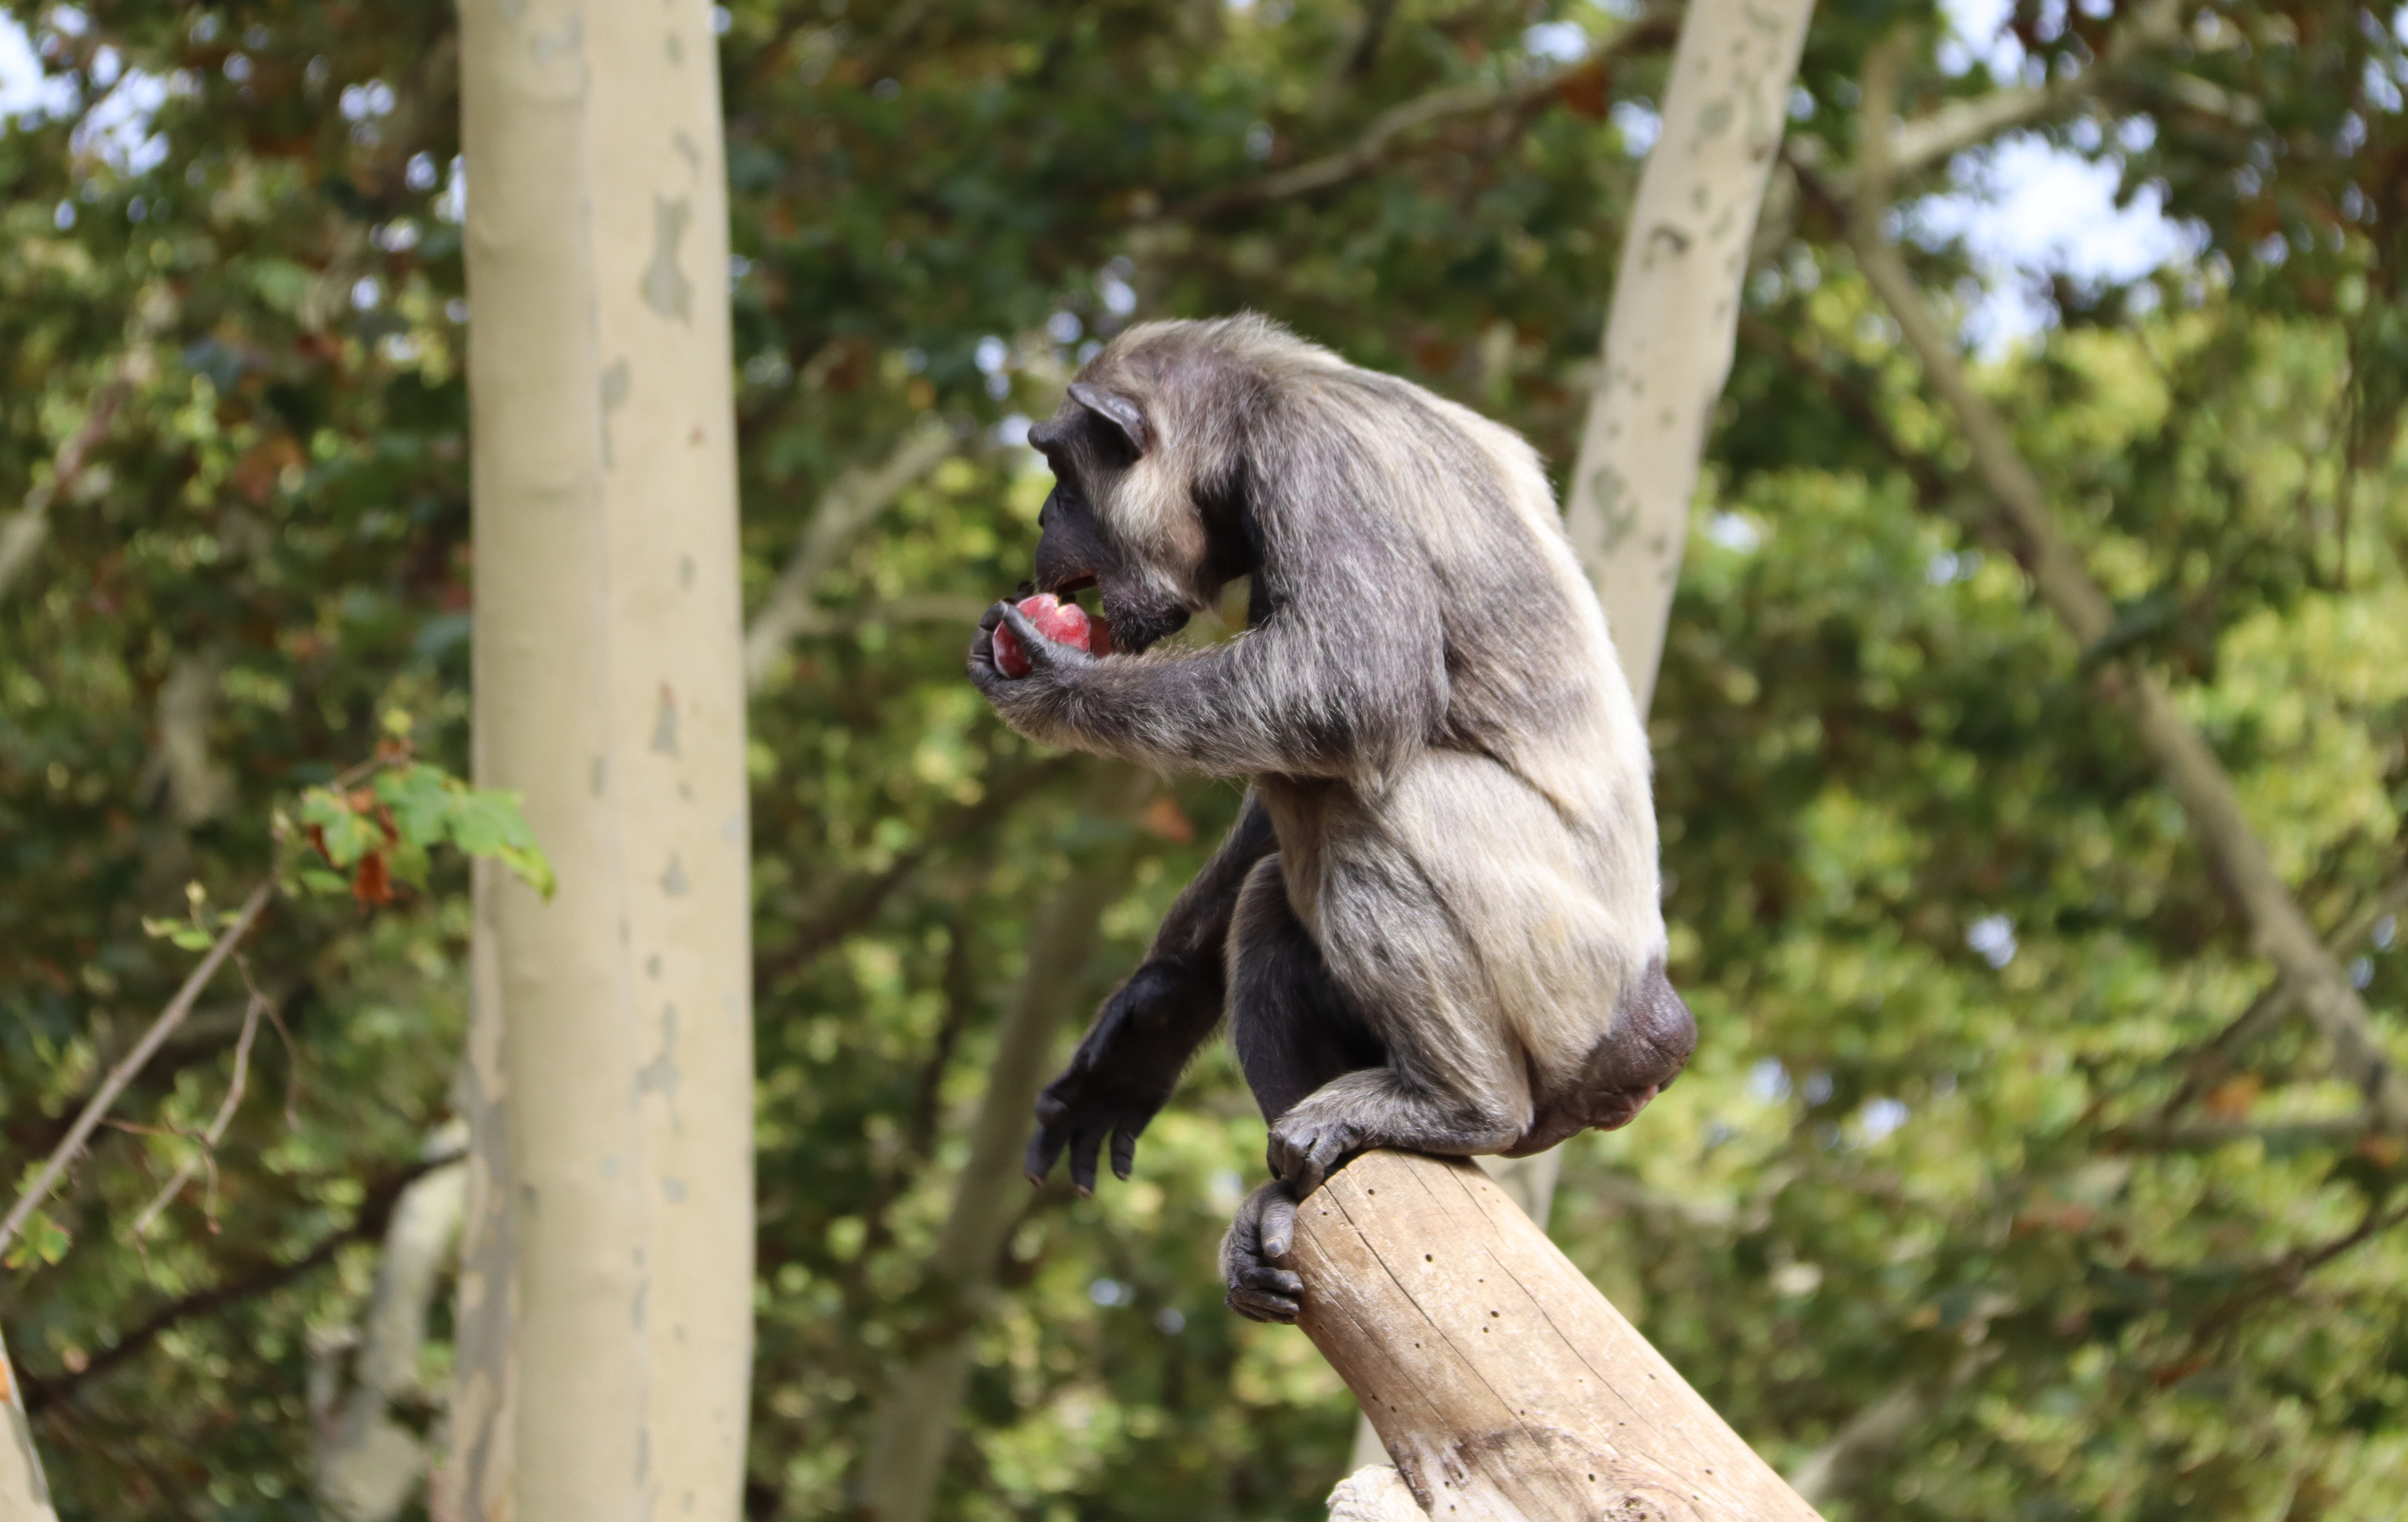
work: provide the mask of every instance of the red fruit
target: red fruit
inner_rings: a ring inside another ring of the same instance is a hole
[[[1054,595],[1040,593],[1019,602],[1019,609],[1046,639],[1089,651],[1094,629],[1101,627],[1101,620],[1093,620],[1078,604],[1063,602]],[[1026,676],[1032,668],[1019,639],[1008,624],[998,624],[993,634],[995,662],[1000,674],[1015,679]]]

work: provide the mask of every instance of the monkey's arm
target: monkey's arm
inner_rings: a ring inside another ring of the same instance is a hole
[[[1112,1172],[1125,1180],[1131,1174],[1136,1139],[1169,1097],[1185,1064],[1220,1019],[1226,996],[1226,946],[1240,890],[1254,865],[1277,847],[1268,816],[1251,791],[1235,826],[1209,864],[1183,890],[1163,922],[1147,959],[1105,1003],[1066,1070],[1040,1096],[1036,1110],[1040,1128],[1029,1145],[1025,1166],[1031,1182],[1041,1182],[1067,1146],[1069,1150],[1072,1183],[1082,1194],[1093,1190],[1100,1148],[1111,1137]]]
[[[1437,734],[1448,704],[1444,635],[1424,578],[1398,572],[1383,580],[1373,566],[1334,566],[1330,586],[1315,588],[1313,599],[1281,599],[1240,637],[1207,649],[1100,658],[1044,638],[1015,606],[1002,602],[988,611],[969,652],[968,672],[974,683],[1015,730],[1043,743],[1128,759],[1152,767],[1227,775],[1278,775],[1369,779],[1391,774]],[[1028,654],[1029,675],[1008,678],[994,665],[993,631],[1008,623]]]

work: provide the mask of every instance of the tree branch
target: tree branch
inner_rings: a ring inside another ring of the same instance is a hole
[[[1076,763],[1068,756],[1056,757],[1018,769],[990,786],[977,802],[953,807],[932,823],[919,842],[898,855],[886,868],[825,891],[805,911],[794,944],[774,962],[762,961],[756,968],[756,987],[767,988],[774,978],[805,966],[823,951],[872,919],[890,893],[939,850],[998,818],[1042,786],[1068,772]]]
[[[195,1001],[252,926],[268,902],[273,890],[273,878],[259,884],[134,1049],[110,1071],[108,1078],[84,1107],[64,1139],[56,1146],[34,1179],[25,1186],[5,1220],[0,1220],[0,1251],[4,1251],[68,1166],[78,1158],[90,1135],[125,1087],[189,1014]]]
[[[1032,1110],[1053,1061],[1056,1036],[1082,972],[1100,941],[1102,916],[1127,883],[1127,843],[1116,839],[1076,862],[1039,912],[1029,932],[1025,965],[1007,1009],[946,1220],[922,1271],[922,1282],[939,1297],[942,1311],[908,1357],[900,1361],[877,1405],[862,1481],[867,1510],[880,1522],[920,1522],[928,1515],[969,1368],[973,1333],[993,1291],[995,1265],[1029,1196],[1012,1184],[1021,1170]],[[1150,775],[1110,762],[1090,771],[1108,817],[1123,820],[1132,816],[1156,785]]]
[[[53,454],[50,476],[29,490],[20,509],[0,522],[0,601],[38,549],[49,533],[49,510],[60,496],[71,491],[82,475],[89,459],[136,386],[150,378],[156,367],[149,344],[173,321],[176,306],[166,286],[154,284],[139,294],[128,327],[126,346],[87,404],[84,419]]]
[[[1512,83],[1490,78],[1442,87],[1376,114],[1354,143],[1340,150],[1241,184],[1206,193],[1165,213],[1163,220],[1199,220],[1236,208],[1310,194],[1364,176],[1388,162],[1399,138],[1424,128],[1471,117],[1510,118],[1533,109],[1591,76],[1609,77],[1615,64],[1633,54],[1670,43],[1678,25],[1675,13],[1655,9],[1612,35],[1587,60]]]
[[[2272,960],[2311,1020],[2332,1045],[2336,1071],[2363,1092],[2381,1126],[2408,1131],[2408,1081],[2396,1070],[2365,1003],[2282,879],[2214,753],[2157,675],[2119,660],[2100,665],[2096,679],[2101,691],[2124,709],[2185,813],[2218,887],[2248,930],[2252,948]],[[2000,507],[2039,595],[2086,649],[2094,648],[2115,625],[2114,605],[2056,519],[2041,482],[2016,449],[2004,420],[1969,382],[1954,337],[1945,332],[1881,224],[1887,206],[1887,135],[1869,127],[1860,139],[1856,194],[1845,198],[1807,169],[1800,176],[1813,191],[1845,213],[1846,236],[1870,284],[1892,313],[1931,385],[1958,420],[1978,477]],[[1865,123],[1885,121],[1895,98],[1898,61],[1886,47],[1868,62],[1863,79]]]
[[[71,1400],[80,1387],[136,1356],[169,1330],[194,1317],[209,1315],[278,1289],[330,1260],[346,1245],[380,1235],[404,1190],[425,1174],[461,1160],[465,1154],[456,1150],[426,1158],[367,1188],[353,1222],[322,1238],[299,1258],[271,1265],[243,1278],[223,1281],[170,1302],[108,1347],[94,1355],[83,1369],[37,1377],[25,1376],[28,1413],[36,1413]]]
[[[885,460],[868,470],[846,469],[824,494],[796,550],[744,633],[744,666],[748,690],[759,690],[788,644],[823,624],[815,601],[816,588],[849,547],[898,494],[953,451],[957,445],[949,428],[934,422],[909,433]]]

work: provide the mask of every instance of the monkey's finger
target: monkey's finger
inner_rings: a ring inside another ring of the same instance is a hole
[[[1288,1258],[1293,1245],[1298,1197],[1283,1188],[1269,1193],[1264,1201],[1259,1216],[1259,1239],[1261,1255],[1267,1259],[1279,1260]]]
[[[1025,1174],[1032,1185],[1041,1186],[1049,1175],[1068,1141],[1066,1133],[1050,1126],[1044,1126],[1032,1137],[1025,1153],[1024,1166]]]
[[[1229,1308],[1253,1321],[1279,1324],[1293,1324],[1300,1315],[1300,1301],[1262,1291],[1230,1289],[1225,1298]]]
[[[982,615],[978,627],[981,633],[991,636],[993,631],[1002,621],[1006,609],[1010,605],[1008,602],[999,600],[989,607]]]
[[[1053,664],[1061,647],[1039,631],[1033,620],[1016,606],[1007,604],[997,604],[1003,625],[1010,628],[1019,640],[1032,667],[1043,668]]]
[[[1105,1131],[1099,1128],[1078,1131],[1072,1137],[1070,1147],[1070,1174],[1073,1187],[1082,1198],[1092,1194],[1096,1186],[1098,1158],[1105,1137]]]
[[[1111,1148],[1111,1165],[1114,1174],[1124,1182],[1132,1176],[1134,1156],[1139,1130],[1124,1120],[1115,1130]]]

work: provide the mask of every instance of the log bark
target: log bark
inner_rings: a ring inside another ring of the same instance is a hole
[[[1379,1151],[1354,1159],[1300,1206],[1294,1262],[1307,1287],[1301,1328],[1354,1391],[1422,1510],[1439,1522],[1802,1522],[1817,1515],[1735,1433],[1498,1187],[1470,1162]]]

